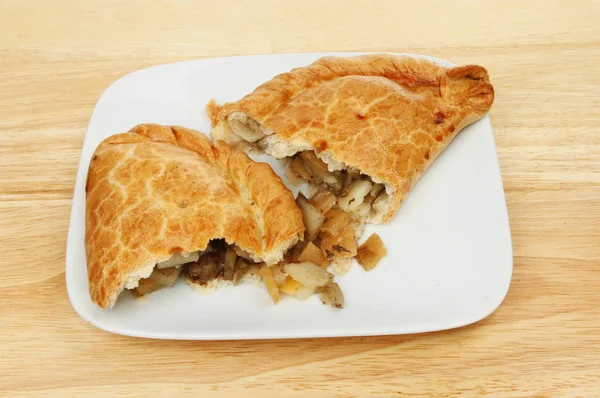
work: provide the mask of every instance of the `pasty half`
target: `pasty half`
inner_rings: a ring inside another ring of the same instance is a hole
[[[212,136],[248,151],[260,151],[284,160],[296,177],[310,180],[314,185],[325,184],[338,197],[343,211],[354,212],[361,206],[365,197],[374,197],[367,210],[364,206],[360,210],[371,223],[388,222],[398,210],[407,193],[428,167],[464,127],[482,118],[488,111],[494,99],[494,91],[485,68],[473,65],[447,68],[423,59],[380,54],[345,58],[337,57],[321,58],[311,65],[278,75],[238,101],[220,106],[212,102],[206,107],[213,124]],[[296,161],[302,154],[302,162]]]
[[[178,273],[182,264],[195,263],[193,276],[191,266],[188,274],[202,282],[223,277],[223,269],[205,269],[205,264],[223,260],[224,253],[215,256],[214,251],[234,250],[249,261],[272,264],[281,260],[285,251],[303,237],[304,227],[301,214],[290,191],[267,164],[254,162],[244,153],[230,147],[222,141],[211,142],[206,136],[185,128],[147,124],[136,126],[129,132],[108,137],[98,146],[91,160],[86,185],[86,228],[85,241],[90,295],[100,307],[111,307],[123,289],[137,288],[140,280],[154,274],[155,267]],[[174,280],[168,272],[153,279],[167,284]]]

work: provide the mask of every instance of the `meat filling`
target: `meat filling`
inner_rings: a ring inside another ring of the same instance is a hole
[[[132,290],[135,295],[142,296],[175,284],[180,274],[184,273],[190,282],[201,285],[206,285],[213,280],[220,279],[230,281],[238,281],[244,278],[244,274],[248,273],[244,269],[247,265],[245,261],[238,261],[247,256],[247,252],[233,245],[228,245],[224,239],[217,239],[210,242],[208,246],[204,251],[187,254],[176,253],[167,261],[158,263],[150,276],[140,280],[137,287]]]
[[[222,277],[224,273],[224,266],[225,252],[216,251],[203,256],[196,262],[187,264],[187,275],[195,283],[205,284],[219,277]]]

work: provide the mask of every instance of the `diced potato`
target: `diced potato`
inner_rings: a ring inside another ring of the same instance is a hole
[[[378,263],[383,257],[387,255],[387,251],[380,237],[374,232],[357,250],[357,260],[362,267],[367,271],[374,269]]]
[[[347,257],[345,258],[341,258],[337,259],[331,263],[331,271],[337,276],[342,276],[346,274],[351,268],[353,263],[351,257]]]
[[[323,181],[334,189],[339,190],[343,187],[343,178],[340,172],[335,172],[329,171],[327,164],[317,157],[314,152],[310,151],[305,151],[300,154],[301,158],[303,159],[304,163],[310,170],[314,177],[316,177],[318,181]]]
[[[347,194],[338,198],[338,203],[339,207],[348,212],[351,212],[357,209],[363,202],[366,195],[371,191],[372,185],[370,181],[366,180],[355,180],[351,185],[348,190]]]
[[[175,284],[183,268],[182,266],[177,266],[179,267],[161,268],[163,269],[155,268],[151,275],[147,278],[161,285],[172,286]]]
[[[290,168],[287,168],[285,171],[285,175],[290,183],[294,186],[298,186],[302,184],[304,181],[304,180],[300,178],[293,172],[292,172]]]
[[[373,187],[369,193],[369,196],[376,198],[377,197],[382,193],[385,188],[386,187],[382,184],[378,183],[374,183],[373,186]]]
[[[333,193],[326,188],[322,187],[315,194],[310,197],[309,203],[311,204],[324,214],[326,213],[336,204],[337,198]]]
[[[334,282],[332,282],[323,287],[319,295],[319,296],[323,304],[329,305],[334,308],[342,309],[344,306],[344,296],[338,284]]]
[[[240,269],[236,269],[234,273],[233,281],[234,285],[238,285],[242,282],[253,280],[260,280],[261,276],[259,271],[264,263],[257,263],[255,264],[249,264],[245,267]]]
[[[377,215],[381,215],[385,214],[388,210],[389,206],[389,195],[385,192],[383,192],[376,198],[372,205],[372,209],[373,209],[375,214]]]
[[[275,282],[277,286],[281,286],[285,281],[287,277],[282,271],[280,265],[275,265],[270,267],[271,273]]]
[[[338,235],[332,235],[328,233],[321,233],[320,238],[321,242],[320,247],[324,252],[327,259],[331,261],[348,257],[354,257],[357,252],[357,247],[356,238],[354,233],[354,229],[350,224],[340,231]]]
[[[291,158],[285,169],[285,174],[292,185],[297,186],[303,183],[310,180],[312,177],[309,171],[306,167],[303,161],[298,155],[293,158]]]
[[[321,180],[329,186],[335,191],[338,192],[341,188],[341,184],[334,174],[332,173],[329,173],[318,176],[320,180]]]
[[[314,292],[313,290],[306,287],[301,284],[297,281],[289,277],[285,281],[279,288],[282,293],[292,296],[296,297],[297,299],[304,300],[311,296]]]
[[[307,197],[309,198],[315,195],[319,190],[323,189],[327,189],[327,187],[325,185],[321,184],[309,183],[306,190],[308,196]]]
[[[315,292],[310,289],[306,287],[302,286],[294,293],[294,297],[298,299],[299,300],[305,300],[312,296]]]
[[[321,232],[326,233],[333,235],[338,235],[342,229],[346,228],[350,224],[351,218],[349,214],[338,208],[334,207],[328,211],[325,215],[325,220],[321,228]]]
[[[365,228],[365,220],[353,220],[352,224],[351,224],[353,228],[355,236],[355,239],[358,241],[362,236],[364,232]]]
[[[361,173],[356,170],[348,169],[345,173],[345,177],[342,190],[339,194],[339,196],[345,196],[349,191],[351,187],[353,182],[359,179],[360,179],[360,174]]]
[[[295,291],[303,286],[297,281],[296,281],[289,277],[286,277],[286,279],[283,284],[279,286],[279,290],[284,293],[290,295],[294,295]]]
[[[317,157],[313,151],[306,151],[301,153],[300,152],[300,156],[306,166],[311,170],[313,174],[320,176],[322,175],[326,175],[330,173],[327,164]]]
[[[310,262],[318,265],[323,268],[327,268],[329,263],[326,258],[322,250],[313,243],[309,242],[305,247],[301,254],[296,258],[300,262]]]
[[[370,271],[374,269],[382,257],[370,251],[366,250],[359,250],[356,258],[358,262],[363,268],[366,271]]]
[[[364,204],[372,205],[374,202],[376,198],[376,197],[369,195],[367,195],[364,199],[363,205]]]
[[[322,213],[307,201],[307,199],[300,192],[296,200],[298,205],[302,211],[303,215],[303,221],[306,228],[307,236],[310,241],[315,239],[324,221],[324,217]]]
[[[339,195],[340,191],[342,190],[345,179],[345,178],[341,171],[334,171],[336,172],[332,172],[333,178],[328,177],[327,179],[324,179],[324,183],[325,182]]]
[[[233,280],[233,277],[237,260],[237,255],[235,250],[232,246],[228,246],[226,252],[224,262],[223,280]]]
[[[238,256],[235,267],[235,271],[234,273],[247,267],[248,267],[248,264],[243,258],[239,257]]]
[[[361,246],[361,248],[366,248],[375,253],[383,257],[383,256],[387,255],[387,250],[381,238],[377,233],[372,233],[369,237]]]
[[[286,264],[284,267],[284,271],[293,279],[299,282],[304,286],[310,289],[325,285],[333,280],[333,275],[314,263],[305,262],[303,263],[298,263]]]
[[[309,241],[305,232],[305,236],[303,240],[295,244],[292,248],[288,249],[287,253],[284,256],[284,263],[288,263],[297,262],[297,259]]]
[[[192,262],[198,261],[199,257],[199,253],[198,251],[187,254],[187,256],[181,253],[173,253],[170,259],[163,262],[157,263],[156,268],[162,269],[163,268],[168,268]]]
[[[352,214],[353,218],[357,219],[364,223],[368,218],[370,214],[371,210],[371,206],[370,205],[366,203],[362,203],[356,210],[352,212]]]
[[[289,170],[295,175],[301,179],[306,180],[308,180],[307,181],[311,179],[311,175],[307,168],[306,167],[304,161],[298,156],[296,156],[291,162],[289,166]]]
[[[154,281],[148,278],[140,279],[137,287],[131,290],[135,295],[139,297],[156,291],[161,289],[165,287],[165,286]]]
[[[270,296],[274,303],[277,304],[280,298],[279,289],[273,278],[270,267],[265,265],[260,269],[260,273],[263,281]]]

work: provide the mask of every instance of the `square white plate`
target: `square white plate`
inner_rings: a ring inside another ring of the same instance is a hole
[[[326,55],[350,56],[356,53],[315,53],[308,54],[268,55],[205,59],[157,66],[137,71],[118,80],[103,93],[94,110],[83,146],[72,207],[66,258],[66,279],[69,297],[76,312],[85,320],[104,330],[132,336],[175,339],[243,339],[381,335],[426,332],[458,327],[478,321],[492,313],[502,302],[508,290],[512,272],[512,252],[510,231],[500,171],[490,122],[488,116],[464,130],[429,169],[408,196],[401,209],[390,224],[368,228],[364,237],[376,230],[386,244],[389,254],[374,271],[367,273],[356,263],[348,274],[338,279],[346,298],[345,309],[337,310],[322,305],[317,296],[303,302],[288,298],[273,306],[263,286],[255,285],[222,288],[211,294],[202,294],[183,283],[147,296],[147,300],[137,300],[127,293],[123,293],[113,309],[101,310],[89,297],[84,242],[85,220],[85,182],[90,158],[98,144],[110,135],[126,131],[140,122],[180,125],[209,133],[211,126],[203,108],[212,97],[220,103],[237,100],[277,74],[312,62]],[[254,160],[266,161],[282,176],[282,169],[274,159],[262,155]],[[426,57],[442,65],[452,65],[446,61]]]

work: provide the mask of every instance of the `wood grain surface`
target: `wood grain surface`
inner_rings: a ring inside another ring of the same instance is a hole
[[[291,397],[440,396],[548,397],[600,397],[600,1],[441,1],[304,0],[292,1],[206,0],[150,1],[0,0],[0,246],[2,253],[0,286],[0,396],[46,397],[231,396]],[[491,115],[504,181],[514,243],[514,276],[507,299],[492,316],[472,326],[439,333],[390,337],[229,342],[154,341],[111,335],[83,322],[71,308],[64,285],[65,249],[71,201],[82,142],[93,107],[102,91],[117,78],[143,67],[169,62],[225,55],[311,51],[388,51],[426,53],[461,64],[476,63],[487,66],[498,94]]]

